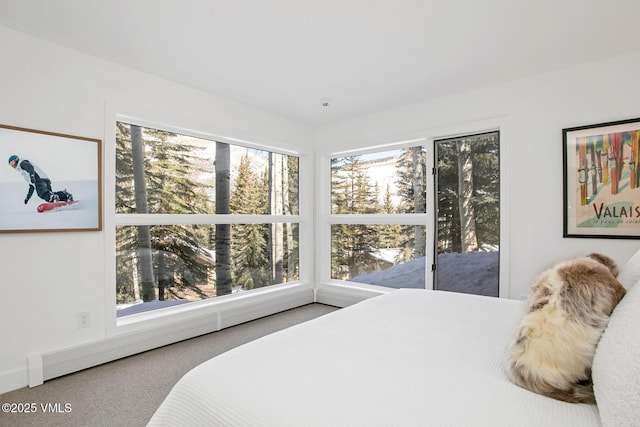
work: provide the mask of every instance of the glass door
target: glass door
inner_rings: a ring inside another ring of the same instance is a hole
[[[499,297],[500,206],[499,131],[444,139],[435,141],[435,165],[434,172],[436,225],[435,232],[434,289]]]

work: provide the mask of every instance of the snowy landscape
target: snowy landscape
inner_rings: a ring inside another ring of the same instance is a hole
[[[464,254],[456,253],[446,253],[438,256],[438,275],[437,288],[441,290],[475,294],[495,297],[499,296],[499,252],[473,252]],[[425,258],[424,257],[391,267],[385,270],[359,276],[349,281],[398,288],[424,288],[425,269],[426,265]]]
[[[20,177],[20,181],[12,182],[0,182],[0,192],[3,196],[3,200],[0,206],[0,230],[8,231],[15,230],[40,230],[63,229],[97,229],[99,220],[98,185],[96,181],[80,181],[54,182],[52,186],[53,191],[67,189],[78,202],[72,205],[40,213],[36,210],[39,204],[45,202],[34,193],[29,202],[24,205],[24,200],[27,194],[29,186]]]
[[[440,290],[499,297],[499,251],[491,252],[475,252],[463,254],[455,253],[443,254],[439,256],[438,265],[438,289]],[[360,276],[349,281],[396,288],[424,288],[425,268],[425,258],[422,257],[384,270]],[[155,301],[122,305],[116,312],[119,317],[172,306],[189,302],[189,301],[174,300],[170,301]]]

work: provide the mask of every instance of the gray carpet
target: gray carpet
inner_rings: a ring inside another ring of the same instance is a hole
[[[0,426],[63,426],[67,427],[82,426],[113,426],[126,427],[145,426],[148,421],[174,385],[187,371],[210,358],[240,345],[271,333],[334,311],[335,307],[318,304],[311,304],[305,306],[147,352],[45,382],[42,386],[21,389],[0,395],[0,404],[35,404],[36,413],[9,414],[0,411]],[[255,362],[260,363],[258,354]]]

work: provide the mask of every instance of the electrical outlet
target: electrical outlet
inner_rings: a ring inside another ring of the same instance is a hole
[[[87,312],[77,313],[78,329],[85,328],[89,327],[91,323],[90,314],[89,312]]]

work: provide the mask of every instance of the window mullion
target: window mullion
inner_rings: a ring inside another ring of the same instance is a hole
[[[200,215],[196,214],[115,214],[115,221],[116,225],[159,225],[182,224],[254,224],[277,223],[300,223],[300,215],[252,215],[232,214],[228,215],[222,214],[204,214]]]
[[[410,214],[333,214],[329,216],[329,223],[334,224],[389,224],[412,225],[426,225],[428,218],[428,214],[415,214]]]

